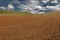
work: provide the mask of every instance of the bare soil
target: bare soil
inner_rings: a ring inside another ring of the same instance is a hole
[[[48,14],[46,15],[0,15],[0,40],[60,40],[60,14],[56,14],[52,15],[54,14],[50,15]]]

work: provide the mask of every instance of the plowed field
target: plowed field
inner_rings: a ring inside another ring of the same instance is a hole
[[[7,15],[3,14],[5,15],[0,15],[0,40],[60,40],[60,14],[50,14],[52,15],[48,14],[44,15],[45,14],[41,15]]]

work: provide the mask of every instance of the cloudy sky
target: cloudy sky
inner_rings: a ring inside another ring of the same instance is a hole
[[[60,9],[60,0],[0,0],[0,10],[13,10],[25,12],[25,11],[33,13],[40,13],[41,14],[42,13],[55,11],[59,11]]]

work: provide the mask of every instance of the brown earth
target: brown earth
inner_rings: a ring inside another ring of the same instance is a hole
[[[51,14],[47,14],[39,15],[0,15],[0,40],[60,40],[60,14],[58,13],[53,14],[55,13]]]

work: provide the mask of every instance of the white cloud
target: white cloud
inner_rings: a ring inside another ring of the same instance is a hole
[[[52,3],[57,4],[58,2],[58,0],[55,0],[50,3]]]
[[[49,2],[49,0],[42,0],[43,3],[45,3]]]
[[[13,4],[8,4],[8,8],[9,10],[13,10],[14,8]]]
[[[56,7],[56,11],[60,11],[60,4],[55,6]]]
[[[2,7],[1,5],[0,10],[5,10],[6,9],[3,5]]]
[[[59,11],[60,9],[60,5],[55,5],[57,6],[47,6],[45,7],[54,11]]]
[[[31,3],[35,5],[38,5],[38,1],[36,0],[30,0],[30,4]]]
[[[44,8],[42,6],[36,6],[36,9],[37,7],[40,11],[41,10]]]

